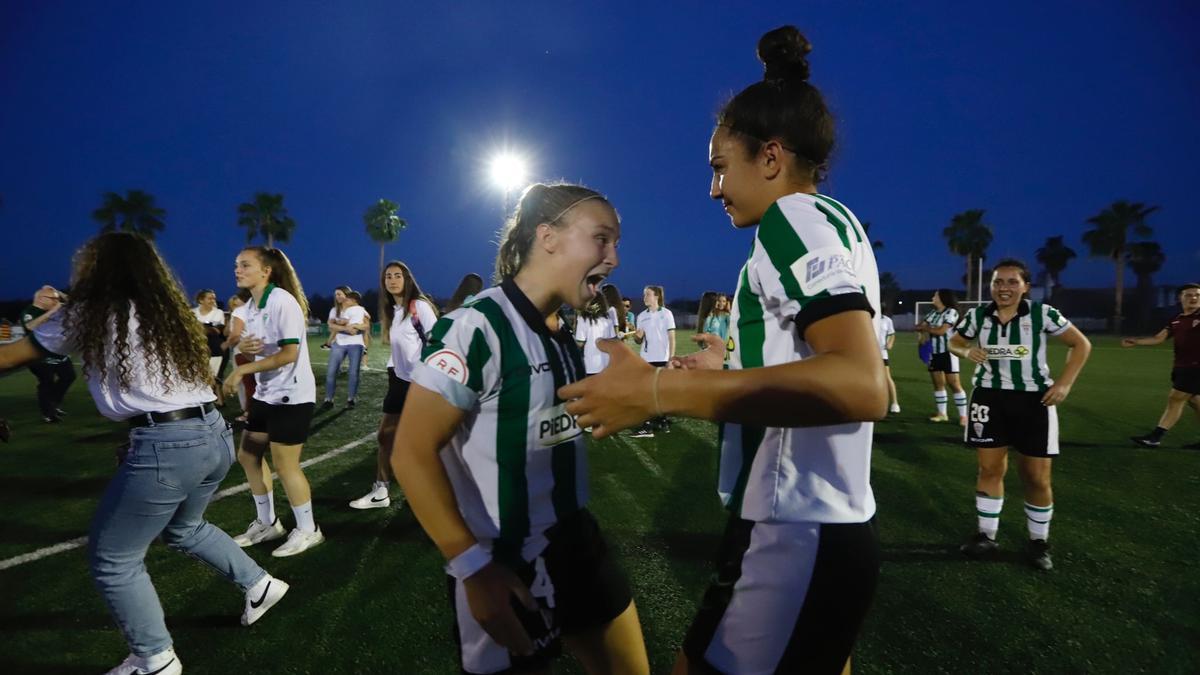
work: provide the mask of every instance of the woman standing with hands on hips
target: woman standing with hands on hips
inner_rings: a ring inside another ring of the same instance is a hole
[[[225,532],[204,520],[205,508],[232,464],[234,453],[231,432],[214,405],[207,341],[203,328],[190,314],[187,299],[152,243],[136,234],[117,232],[100,235],[86,244],[76,254],[69,305],[55,289],[46,286],[37,293],[33,305],[46,316],[25,340],[0,347],[0,371],[52,354],[81,354],[84,376],[100,413],[109,419],[126,422],[130,429],[128,450],[100,500],[89,533],[87,551],[91,575],[132,652],[110,675],[174,675],[183,671],[165,623],[163,610],[144,563],[147,549],[159,535],[168,546],[200,560],[245,591],[242,625],[254,623],[286,594],[289,585],[274,578],[240,550]]]
[[[728,370],[722,370],[725,348],[716,336],[702,335],[709,348],[672,362],[676,369],[654,368],[617,343],[604,345],[612,357],[607,371],[559,390],[580,426],[591,426],[600,439],[654,416],[670,414],[724,422],[718,491],[730,514],[713,584],[708,588],[676,663],[675,673],[843,672],[874,592],[880,563],[874,524],[875,503],[869,481],[873,423],[886,413],[887,393],[872,320],[879,306],[878,273],[870,242],[857,218],[841,203],[816,192],[834,143],[834,123],[820,92],[808,82],[810,42],[795,28],[787,25],[763,35],[757,47],[765,78],[741,91],[723,107],[710,141],[711,197],[722,202],[734,226],[754,233],[750,257],[740,273],[729,325],[733,347]]]
[[[244,248],[235,259],[236,285],[251,292],[239,349],[254,360],[238,366],[224,382],[225,391],[233,394],[244,374],[254,374],[257,382],[237,459],[246,473],[256,510],[256,517],[235,541],[243,547],[284,537],[284,527],[275,514],[271,470],[264,455],[269,448],[297,523],[284,544],[272,551],[273,556],[284,557],[298,554],[322,543],[325,538],[314,520],[310,486],[300,466],[300,457],[315,407],[315,382],[307,348],[307,302],[297,275],[286,255],[277,248],[257,246]]]

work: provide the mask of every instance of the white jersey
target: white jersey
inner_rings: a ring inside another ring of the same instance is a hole
[[[805,329],[813,322],[843,311],[862,309],[878,315],[879,299],[878,272],[870,242],[858,220],[842,204],[822,195],[792,194],[775,202],[760,220],[750,257],[741,271],[731,314],[730,339],[734,346],[728,367],[737,369],[778,365],[813,357],[814,351],[803,339]],[[723,424],[718,492],[728,508],[744,519],[761,522],[858,523],[872,518],[876,508],[869,480],[873,424],[860,422],[818,427],[784,428]]]
[[[884,315],[879,315],[876,323],[878,344],[883,359],[887,360],[889,356],[887,345],[888,338],[895,334],[894,324],[891,317]]]
[[[338,316],[336,307],[330,309],[329,320],[337,318],[345,320],[347,325],[357,325],[368,321],[368,314],[365,308],[358,305],[353,305],[342,310],[340,316]],[[335,343],[342,346],[365,346],[364,336],[361,332],[354,335],[338,331],[335,335]]]
[[[83,374],[98,410],[105,417],[114,420],[123,420],[135,415],[153,412],[167,412],[215,401],[216,397],[208,383],[185,382],[177,373],[172,375],[172,387],[168,389],[162,375],[167,364],[146,361],[149,356],[143,348],[139,334],[136,307],[131,306],[127,324],[128,358],[121,359],[111,350],[106,350],[106,375],[102,378],[91,368],[84,368]],[[42,349],[55,355],[65,356],[77,350],[64,324],[64,319],[69,321],[68,308],[64,307],[34,329],[30,336]],[[120,387],[120,369],[123,365],[129,370],[128,387]],[[116,316],[110,319],[110,335],[115,335]]]
[[[541,315],[514,282],[508,281],[477,294],[473,301],[441,318],[433,328],[421,362],[414,366],[412,382],[437,393],[466,413],[460,428],[441,454],[461,513],[476,539],[499,559],[513,563],[534,558],[546,547],[545,530],[585,505],[588,497],[586,446],[579,428],[556,389],[585,376],[580,351],[565,328],[552,334]]]
[[[593,320],[582,317],[578,318],[575,334],[575,338],[577,342],[583,343],[583,359],[586,373],[590,375],[601,372],[608,365],[609,355],[599,349],[596,340],[601,339],[608,339],[617,337],[612,317],[616,314],[610,310],[609,316],[597,318]]]
[[[288,344],[298,344],[299,355],[296,361],[276,369],[255,373],[256,389],[253,398],[270,404],[291,405],[315,402],[315,381],[309,357],[307,342],[307,324],[300,305],[293,295],[273,284],[268,284],[257,304],[252,298],[247,304],[245,324],[242,337],[253,336],[263,339],[263,350],[253,357],[256,361],[269,357],[279,352],[281,347]]]
[[[970,310],[964,315],[957,328],[958,334],[970,341],[977,341],[978,346],[988,353],[988,360],[976,366],[973,382],[973,387],[1017,391],[1044,392],[1053,384],[1046,356],[1046,336],[1058,336],[1070,328],[1071,324],[1058,310],[1047,304],[1022,299],[1017,314],[1006,324],[999,321],[995,302]]]
[[[246,318],[246,314],[249,308],[249,301],[233,309],[230,314],[230,325],[231,329],[235,324],[235,320],[240,321],[242,325],[243,335]],[[240,353],[240,338],[238,343],[232,346],[231,353],[235,355]]]
[[[664,307],[655,311],[645,310],[638,315],[636,323],[638,329],[643,330],[645,334],[641,347],[641,356],[648,362],[664,362],[670,360],[669,332],[676,329],[675,321],[672,312]]]
[[[389,333],[390,352],[387,367],[392,369],[396,377],[410,382],[412,367],[420,361],[424,343],[413,321],[414,316],[405,311],[403,307],[395,304],[393,318]],[[427,339],[438,319],[432,305],[422,299],[416,299],[412,302],[417,321],[419,321]]]
[[[209,324],[219,326],[225,325],[225,317],[224,312],[220,309],[215,307],[207,313],[203,312],[199,306],[192,308],[192,312],[202,324]]]

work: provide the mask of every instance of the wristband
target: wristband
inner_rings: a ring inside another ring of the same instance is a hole
[[[447,569],[450,575],[461,581],[472,576],[492,562],[492,554],[477,543],[447,562]]]

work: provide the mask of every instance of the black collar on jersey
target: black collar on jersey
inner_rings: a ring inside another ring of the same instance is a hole
[[[1023,298],[1019,302],[1017,312],[1014,318],[1018,318],[1031,314],[1030,300]],[[998,304],[993,300],[986,308],[986,314],[990,315],[1000,322],[998,314]]]
[[[555,334],[546,324],[546,319],[512,279],[508,279],[501,282],[500,287],[518,313],[530,328],[536,332],[560,340],[573,341],[565,331],[566,323],[560,314],[559,319],[559,331]]]
[[[272,290],[276,287],[273,283],[269,283],[265,288],[261,297],[259,301],[258,308],[261,309],[265,308],[266,303],[269,295]]]

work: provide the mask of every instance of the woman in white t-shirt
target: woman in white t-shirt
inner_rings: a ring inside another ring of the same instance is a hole
[[[343,293],[341,305],[330,310],[328,325],[330,329],[332,341],[326,375],[325,390],[325,398],[321,407],[322,411],[332,409],[336,385],[336,379],[343,360],[349,358],[347,408],[355,407],[361,363],[366,346],[364,336],[370,329],[369,315],[364,308],[359,305],[357,299],[359,295],[349,290],[343,292],[340,286],[337,293]]]
[[[235,367],[252,362],[252,358],[241,353],[238,344],[245,326],[246,313],[249,309],[248,302],[251,296],[249,291],[240,288],[238,292],[229,298],[227,305],[231,309],[225,329],[226,340],[222,345],[223,349],[230,350]],[[248,420],[249,402],[255,391],[255,380],[253,375],[244,375],[241,384],[237,389],[237,394],[242,412],[235,420],[235,424],[243,424]]]
[[[890,309],[886,303],[882,307],[877,324],[877,337],[885,369],[888,384],[889,398],[889,413],[897,413],[902,412],[898,403],[897,389],[890,370],[889,351],[893,348],[895,340],[895,333],[894,324],[890,314]]]
[[[257,387],[250,403],[250,410],[238,457],[247,477],[256,509],[256,519],[234,541],[243,547],[284,537],[284,529],[274,510],[271,469],[264,457],[268,447],[297,521],[286,542],[271,553],[277,557],[293,556],[322,543],[325,538],[314,520],[310,486],[300,466],[300,457],[315,407],[315,380],[310,362],[306,338],[308,307],[299,279],[286,255],[277,248],[257,246],[244,248],[236,258],[235,275],[238,286],[251,291],[240,350],[255,360],[237,367],[222,385],[228,393],[233,393],[244,375],[254,373]]]
[[[586,374],[591,375],[601,372],[608,365],[608,355],[598,348],[597,339],[612,339],[616,337],[614,322],[617,315],[608,304],[605,297],[602,293],[597,295],[586,307],[579,311],[574,337],[583,352],[583,359]]]
[[[129,439],[118,468],[100,498],[88,535],[87,554],[91,575],[131,650],[129,657],[109,674],[155,673],[174,675],[182,671],[145,560],[148,548],[159,537],[171,548],[203,562],[245,591],[242,625],[254,623],[286,593],[289,585],[271,576],[234,544],[228,534],[204,520],[205,509],[234,461],[232,434],[215,405],[207,362],[208,350],[201,326],[189,318],[189,306],[168,267],[150,241],[129,232],[104,233],[84,245],[76,256],[69,305],[57,290],[44,286],[34,298],[37,315],[30,337],[0,347],[0,372],[54,354],[79,353],[85,380],[101,415],[129,426]]]
[[[214,379],[218,376],[221,361],[224,350],[221,346],[225,321],[224,312],[217,305],[215,291],[208,289],[203,289],[194,296],[198,306],[192,308],[192,312],[204,327],[209,353],[209,364],[210,372]]]
[[[650,285],[644,288],[643,298],[646,309],[638,315],[634,336],[635,342],[641,345],[641,357],[654,367],[665,367],[675,354],[676,327],[674,317],[671,311],[665,307],[664,290],[662,286]],[[655,431],[670,432],[670,420],[664,416],[655,416],[633,432],[632,436],[638,438],[654,437]]]
[[[399,261],[390,261],[381,275],[380,300],[383,325],[390,327],[386,336],[391,350],[387,366],[388,390],[383,403],[383,414],[378,432],[377,477],[369,493],[348,503],[353,509],[384,508],[390,506],[389,485],[392,478],[390,460],[394,437],[410,384],[412,366],[420,360],[422,350],[437,319],[437,313],[431,301],[424,295],[407,265]]]

